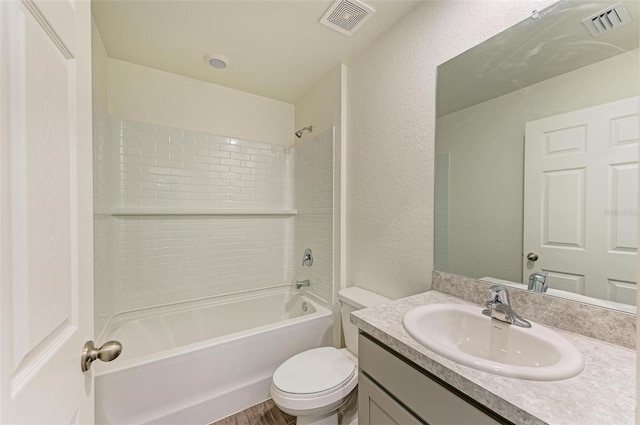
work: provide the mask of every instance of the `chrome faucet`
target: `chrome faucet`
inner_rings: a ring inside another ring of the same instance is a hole
[[[530,291],[540,293],[546,293],[548,288],[546,281],[547,276],[547,272],[536,272],[529,275],[528,290]]]
[[[508,294],[507,289],[503,286],[499,285],[495,285],[490,288],[491,294],[491,299],[484,304],[487,308],[482,311],[483,314],[490,317],[519,327],[530,328],[531,324],[527,320],[523,319],[513,311],[509,303]]]
[[[296,289],[300,289],[303,287],[309,287],[310,285],[310,281],[309,279],[305,279],[307,280],[296,281]]]

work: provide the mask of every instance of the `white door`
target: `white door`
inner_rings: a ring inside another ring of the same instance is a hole
[[[1,316],[0,381],[0,424],[93,423],[93,376],[80,371],[80,353],[86,340],[91,339],[93,322],[92,281],[92,161],[91,148],[90,5],[88,1],[66,0],[0,1],[0,311]]]
[[[629,304],[635,304],[636,293],[638,185],[639,102],[639,98],[635,97],[530,122],[526,124],[524,213],[523,282],[533,271],[547,271],[549,287]],[[537,253],[538,261],[527,261],[527,253]]]

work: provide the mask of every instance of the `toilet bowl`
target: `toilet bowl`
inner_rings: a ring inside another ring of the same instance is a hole
[[[332,347],[323,347],[305,351],[290,358],[277,369],[273,376],[271,394],[274,403],[284,412],[297,417],[297,425],[338,425],[338,411],[357,385],[357,328],[349,322],[349,316],[352,311],[390,301],[389,299],[358,287],[351,287],[340,291],[338,297],[341,303],[342,322],[347,348],[339,349]]]

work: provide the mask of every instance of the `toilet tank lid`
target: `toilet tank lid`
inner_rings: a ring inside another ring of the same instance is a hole
[[[355,307],[361,309],[392,301],[392,300],[381,295],[359,287],[353,286],[340,290],[338,293],[338,299]]]

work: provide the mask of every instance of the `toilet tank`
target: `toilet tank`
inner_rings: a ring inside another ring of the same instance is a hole
[[[392,301],[392,300],[381,295],[356,286],[352,286],[338,291],[338,298],[341,303],[341,314],[344,336],[347,349],[357,356],[358,354],[357,342],[358,336],[358,328],[350,322],[350,313],[357,310],[370,307]]]

